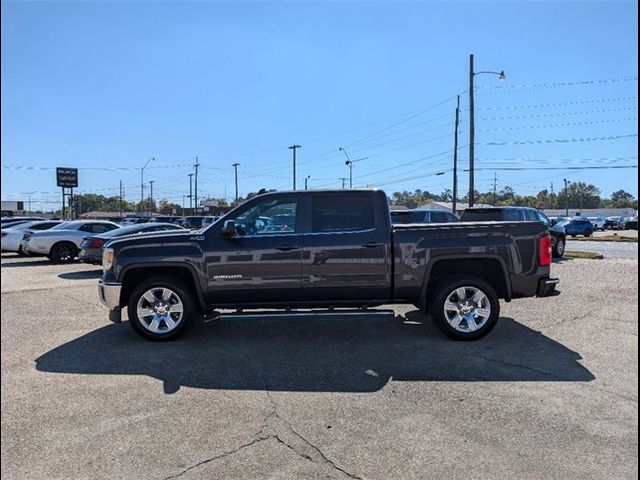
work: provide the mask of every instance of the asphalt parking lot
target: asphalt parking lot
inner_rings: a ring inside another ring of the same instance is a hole
[[[638,263],[636,258],[607,258],[603,260],[564,260],[553,265],[554,274],[560,277],[562,295],[545,299],[526,299],[504,304],[499,326],[485,339],[472,343],[456,343],[442,336],[414,307],[399,307],[388,317],[247,320],[223,319],[198,326],[177,342],[156,344],[141,340],[126,324],[112,325],[97,299],[96,284],[100,271],[80,263],[57,267],[42,259],[2,255],[1,311],[2,387],[2,479],[330,478],[341,479],[437,478],[638,478]]]

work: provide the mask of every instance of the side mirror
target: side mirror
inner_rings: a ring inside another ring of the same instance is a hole
[[[235,236],[236,232],[235,220],[226,220],[221,230],[221,235],[224,236]]]

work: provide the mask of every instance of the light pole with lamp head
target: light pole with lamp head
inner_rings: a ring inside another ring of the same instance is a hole
[[[497,72],[495,71],[486,71],[474,72],[474,55],[470,54],[470,64],[469,79],[470,83],[469,92],[469,103],[470,117],[469,115],[470,131],[469,158],[470,177],[469,180],[469,207],[473,207],[475,200],[475,169],[474,164],[475,131],[474,108],[474,76],[482,74],[490,74],[497,75],[500,81],[505,80],[506,77],[504,71]]]
[[[351,160],[345,148],[343,147],[339,147],[339,151],[342,151],[345,155],[347,159],[345,163],[349,168],[349,188],[352,189],[353,187],[353,174],[352,176],[353,163],[358,162],[364,160],[365,160],[369,157],[363,157],[355,160]]]
[[[308,180],[312,177],[309,175],[305,177],[305,190],[308,190]]]
[[[155,161],[155,157],[150,157],[145,164],[141,169],[140,176],[141,174],[141,208],[143,208],[144,202],[144,185],[143,174],[144,170],[151,161]]]

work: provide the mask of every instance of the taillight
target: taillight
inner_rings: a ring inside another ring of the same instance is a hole
[[[551,265],[552,261],[552,240],[551,235],[547,235],[539,238],[539,266],[547,266]]]
[[[92,239],[88,247],[89,248],[99,248],[103,247],[104,243],[105,242],[99,239]]]
[[[7,235],[8,235],[8,233],[4,231],[1,231],[0,236],[1,234],[2,239],[3,238]]]

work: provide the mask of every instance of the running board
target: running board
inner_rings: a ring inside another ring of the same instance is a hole
[[[303,318],[324,317],[347,316],[351,317],[356,316],[395,316],[395,312],[390,309],[378,310],[380,309],[323,309],[321,310],[310,310],[306,311],[288,310],[269,310],[250,312],[239,311],[227,313],[215,311],[204,316],[204,321],[207,322],[218,319],[258,319],[268,317]]]

